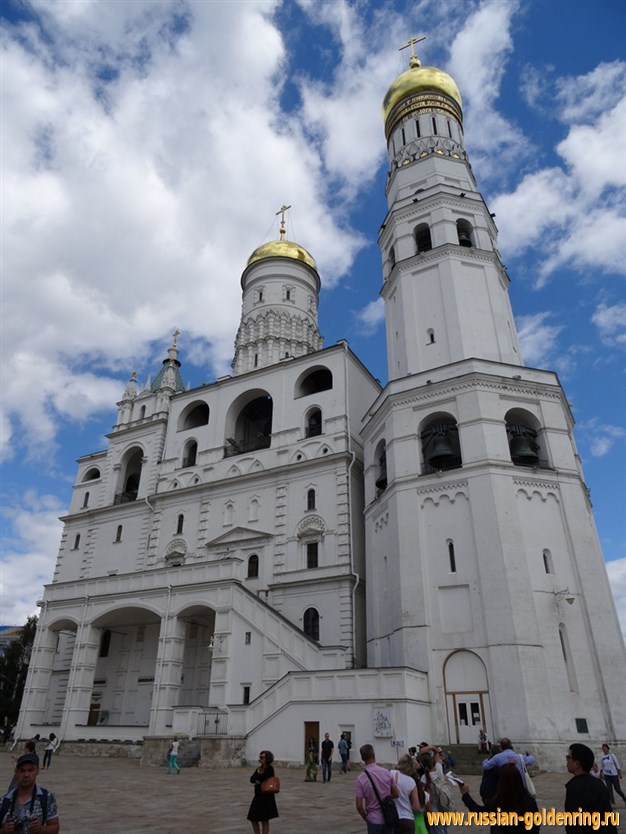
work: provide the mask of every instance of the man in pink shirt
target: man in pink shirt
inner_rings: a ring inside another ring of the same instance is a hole
[[[390,796],[394,798],[398,797],[399,792],[390,772],[386,769],[376,764],[374,750],[372,744],[365,744],[360,749],[361,758],[365,765],[364,770],[357,778],[355,783],[356,809],[360,816],[367,822],[367,834],[393,834],[392,830],[385,823],[380,804],[372,783],[373,781],[381,801]]]

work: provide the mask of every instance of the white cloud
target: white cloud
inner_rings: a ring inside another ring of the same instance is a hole
[[[2,508],[3,526],[6,532],[1,574],[0,593],[2,600],[2,620],[4,624],[22,625],[28,616],[37,613],[36,602],[41,596],[43,584],[51,582],[62,528],[58,517],[64,509],[57,497],[49,495],[40,495],[32,490],[21,496],[5,499]]]
[[[560,167],[553,166],[527,174],[512,192],[499,194],[492,202],[498,221],[502,245],[507,257],[524,255],[529,251],[543,253],[535,285],[541,288],[559,267],[568,267],[586,275],[607,272],[626,274],[626,220],[624,212],[624,189],[626,185],[626,167],[622,156],[626,135],[626,99],[621,82],[626,76],[626,63],[616,62],[610,65],[601,65],[585,76],[557,79],[561,102],[561,118],[569,124],[568,134],[554,149],[563,161]],[[577,104],[573,92],[577,88],[580,92]],[[535,74],[533,84],[539,83]]]
[[[383,299],[379,298],[369,303],[356,314],[359,324],[361,332],[366,335],[372,334],[385,320],[385,307]]]
[[[546,312],[541,312],[536,314],[520,316],[516,318],[516,322],[522,355],[526,364],[535,367],[542,367],[549,366],[557,346],[557,337],[562,330],[562,326],[549,323],[550,313]]]
[[[579,432],[587,441],[591,455],[597,458],[605,456],[610,451],[614,448],[615,444],[626,439],[626,431],[623,427],[605,423],[601,421],[596,417],[582,421],[578,424],[577,428]]]
[[[618,618],[620,622],[622,632],[626,640],[626,557],[625,557],[606,562],[606,567],[616,606]]]
[[[620,303],[613,305],[608,305],[602,302],[596,309],[592,317],[592,321],[598,329],[603,343],[612,346],[617,344],[622,345],[626,345],[626,303]]]

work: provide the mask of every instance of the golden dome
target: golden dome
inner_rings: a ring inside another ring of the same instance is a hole
[[[306,264],[317,272],[317,266],[315,261],[306,249],[298,244],[284,239],[272,241],[264,244],[254,250],[247,262],[247,267],[259,260],[276,257],[284,257],[293,259]]]
[[[442,70],[435,67],[422,67],[414,58],[411,68],[397,77],[390,87],[383,102],[382,112],[386,130],[388,137],[396,122],[396,118],[389,123],[392,113],[398,104],[407,99],[418,94],[427,93],[440,94],[453,101],[459,107],[453,107],[457,118],[462,121],[462,98],[457,85],[451,76]]]

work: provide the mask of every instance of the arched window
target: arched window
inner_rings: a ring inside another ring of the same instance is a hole
[[[544,549],[542,554],[543,560],[544,569],[546,574],[552,574],[554,573],[551,553],[548,549]]]
[[[125,454],[125,462],[122,468],[123,473],[121,477],[122,490],[115,497],[115,503],[117,504],[135,501],[137,499],[143,463],[143,451],[139,448],[135,447]]]
[[[185,445],[183,455],[182,464],[183,468],[195,466],[197,461],[198,444],[195,440],[191,440]]]
[[[386,489],[388,481],[387,476],[386,445],[385,440],[381,440],[377,446],[375,454],[375,480],[376,494],[378,495]]]
[[[177,523],[176,534],[180,536],[183,532],[184,524],[184,516],[183,514],[179,514],[177,518]]]
[[[178,430],[186,430],[203,426],[208,424],[209,420],[209,405],[205,402],[197,402],[189,405],[182,413],[178,422]]]
[[[84,499],[83,501],[82,508],[87,508],[89,504],[90,493],[87,490],[84,495]]]
[[[76,550],[78,549],[80,545],[81,535],[77,534],[75,537],[73,549]]]
[[[523,409],[513,409],[505,415],[505,421],[511,459],[513,465],[534,468],[549,468],[546,454],[542,449],[542,442],[540,436],[540,424],[532,414]]]
[[[317,408],[310,411],[307,417],[305,433],[306,437],[312,437],[322,435],[322,414],[320,409]]]
[[[248,558],[247,573],[247,578],[258,578],[259,574],[259,558],[257,554],[253,554]]]
[[[296,383],[295,398],[307,396],[327,390],[333,389],[333,379],[332,372],[327,368],[319,368],[309,372]]]
[[[99,469],[94,467],[94,468],[89,469],[83,477],[81,482],[86,482],[98,479],[102,476]]]
[[[111,631],[107,629],[103,632],[100,643],[99,657],[108,657],[109,653],[111,638]]]
[[[416,251],[417,254],[424,252],[429,251],[433,248],[432,245],[431,233],[429,227],[425,222],[417,226],[414,232]]]
[[[395,266],[396,262],[396,259],[395,250],[393,246],[389,248],[389,264],[391,269]]]
[[[140,409],[139,419],[144,419],[146,415],[146,406],[144,405],[142,405]]]
[[[474,238],[472,226],[466,219],[459,219],[456,223],[458,239],[459,245],[468,248],[474,247]]]
[[[235,402],[229,411],[226,426],[226,444],[224,448],[224,457],[230,457],[253,451],[270,448],[271,443],[273,408],[273,402],[271,396],[265,392],[255,391],[262,395],[246,400],[250,395],[250,391],[246,397]]]
[[[571,654],[569,642],[565,625],[560,622],[558,629],[560,646],[567,673],[570,691],[577,692],[578,690],[577,682]]]
[[[305,612],[303,618],[303,630],[305,634],[314,640],[319,641],[319,614],[317,610],[313,608],[308,608]]]
[[[462,461],[458,429],[455,419],[451,414],[441,413],[432,416],[426,420],[420,435],[424,465],[424,475],[439,471],[444,471],[462,467]]]
[[[116,532],[115,542],[121,542],[122,540],[123,526],[118,524]]]
[[[314,489],[309,489],[307,492],[307,511],[316,510],[316,493]]]
[[[455,553],[454,544],[452,541],[448,541],[448,548],[449,568],[451,573],[456,573],[457,570]]]
[[[427,343],[430,344],[434,344],[435,342],[435,337],[434,330],[431,328],[427,330]]]

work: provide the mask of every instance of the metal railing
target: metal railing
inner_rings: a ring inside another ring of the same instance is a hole
[[[224,457],[226,458],[262,449],[269,448],[271,444],[271,435],[266,436],[264,435],[249,441],[233,441],[224,447]]]
[[[209,708],[198,717],[198,726],[199,734],[204,735],[226,735],[228,726],[228,712],[219,708]]]
[[[462,460],[461,456],[447,456],[442,458],[434,465],[425,462],[423,469],[423,474],[433,474],[440,471],[446,471],[459,468],[462,468]]]

